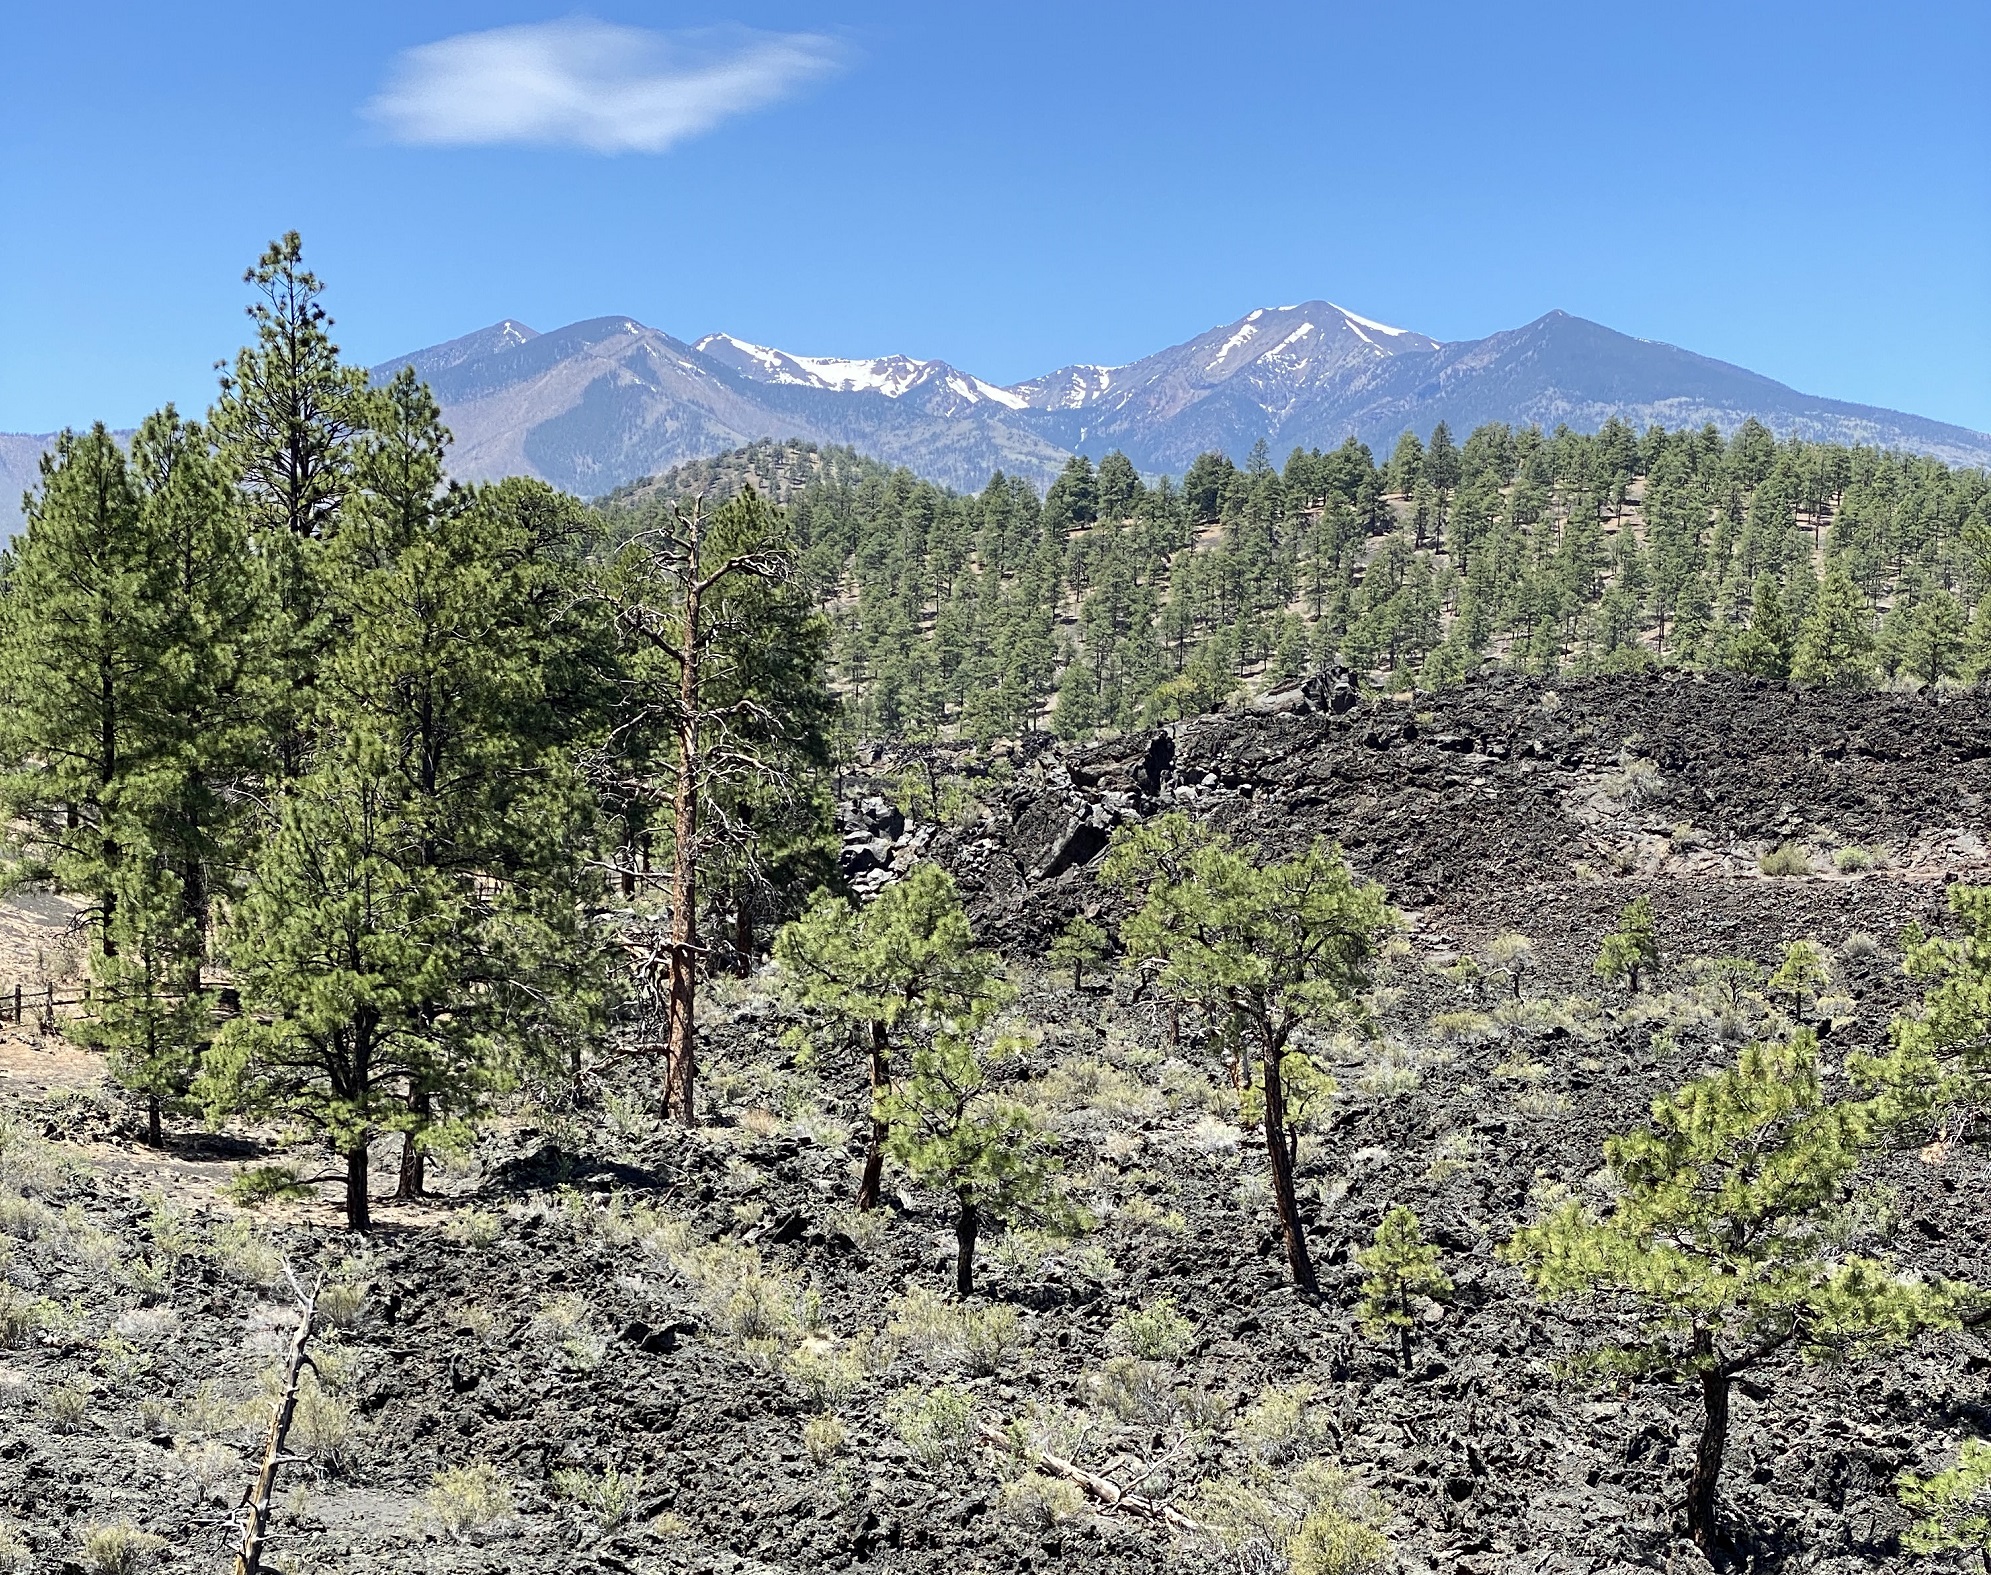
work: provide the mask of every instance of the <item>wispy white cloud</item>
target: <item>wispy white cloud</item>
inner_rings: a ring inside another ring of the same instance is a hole
[[[500,144],[565,145],[606,153],[658,153],[727,119],[773,103],[841,65],[844,52],[832,38],[806,33],[777,34],[738,29],[667,33],[578,18],[460,34],[402,52],[383,87],[363,112],[397,141],[420,145],[465,146]]]

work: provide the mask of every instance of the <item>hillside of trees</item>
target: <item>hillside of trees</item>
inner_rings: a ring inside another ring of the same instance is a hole
[[[1405,433],[1383,464],[1354,440],[1331,452],[1294,451],[1279,469],[1262,445],[1241,464],[1207,453],[1179,480],[1144,481],[1120,455],[1074,460],[1046,495],[1003,475],[968,497],[844,452],[766,443],[625,491],[605,506],[747,475],[784,496],[807,576],[834,615],[836,669],[858,734],[991,740],[1043,725],[1070,739],[1210,710],[1237,693],[1341,662],[1381,688],[1442,687],[1493,665],[1540,675],[1606,673],[1656,665],[1728,670],[1813,684],[1934,683],[1980,676],[1991,657],[1991,628],[1980,615],[1991,580],[1991,477],[1919,457],[1778,439],[1753,422],[1724,442],[1713,430],[1635,433],[1614,421],[1595,435],[1486,426],[1467,435]]]

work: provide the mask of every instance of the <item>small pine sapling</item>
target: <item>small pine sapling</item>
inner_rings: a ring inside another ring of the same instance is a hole
[[[1363,1018],[1361,1000],[1370,983],[1369,965],[1398,920],[1378,884],[1357,883],[1337,849],[1322,841],[1289,860],[1270,862],[1176,812],[1116,835],[1101,877],[1106,883],[1141,899],[1141,909],[1122,926],[1121,939],[1131,959],[1157,962],[1156,983],[1165,998],[1194,1006],[1218,1026],[1220,1038],[1240,1055],[1256,1052],[1258,1107],[1288,1268],[1294,1283],[1309,1292],[1318,1290],[1293,1182],[1292,1141],[1283,1074],[1298,1029]]]
[[[879,1103],[890,1132],[886,1152],[920,1184],[950,1193],[956,1202],[956,1289],[962,1297],[973,1294],[975,1248],[984,1220],[1012,1221],[1054,1219],[1061,1211],[1054,1183],[1060,1165],[1049,1138],[1026,1107],[1003,1095],[996,1080],[1003,1062],[1020,1047],[1005,1037],[988,1046],[974,1033],[945,1027],[914,1048],[910,1072]]]
[[[1801,1018],[1807,1013],[1807,1000],[1814,1005],[1820,987],[1829,982],[1830,971],[1821,948],[1811,940],[1801,939],[1789,943],[1778,966],[1765,982],[1768,991],[1789,1000],[1792,1015]]]
[[[1929,1136],[1928,1159],[1937,1161],[1966,1136],[1991,1105],[1991,886],[1951,886],[1948,900],[1962,932],[1954,937],[1933,937],[1911,924],[1902,936],[1905,972],[1930,983],[1919,1008],[1901,1013],[1889,1025],[1889,1048],[1879,1055],[1856,1053],[1848,1057],[1848,1070],[1860,1085],[1876,1094],[1889,1120]]]
[[[1011,997],[1008,985],[998,977],[995,959],[974,949],[972,933],[953,878],[935,864],[919,864],[862,910],[828,893],[819,893],[805,912],[778,934],[774,951],[795,996],[848,1032],[862,1035],[867,1045],[872,1103],[870,1138],[856,1205],[862,1211],[876,1206],[890,1125],[883,1106],[892,1089],[892,1042],[919,1041],[942,1031],[973,1037]]]
[[[1621,1380],[1697,1384],[1704,1414],[1688,1492],[1688,1524],[1696,1544],[1711,1554],[1718,1548],[1717,1487],[1728,1433],[1730,1389],[1737,1377],[1791,1348],[1811,1362],[1851,1359],[1882,1353],[1925,1331],[1956,1326],[1962,1290],[1896,1273],[1886,1261],[1845,1251],[1837,1243],[1855,1220],[1844,1205],[1875,1126],[1871,1106],[1826,1101],[1820,1084],[1815,1033],[1800,1028],[1787,1043],[1746,1045],[1736,1065],[1655,1100],[1647,1127],[1606,1140],[1606,1154],[1618,1191],[1608,1212],[1566,1197],[1502,1248],[1546,1301],[1574,1301],[1601,1323],[1588,1364]]]
[[[1109,937],[1105,929],[1078,915],[1070,921],[1051,944],[1047,959],[1053,967],[1071,968],[1074,992],[1082,989],[1084,971],[1097,967],[1106,957]]]
[[[1594,965],[1594,972],[1608,983],[1623,983],[1631,994],[1636,994],[1640,988],[1641,976],[1657,964],[1659,957],[1656,922],[1650,898],[1642,894],[1623,910],[1618,929],[1605,937]]]
[[[1412,1333],[1423,1303],[1441,1303],[1452,1295],[1453,1283],[1438,1265],[1439,1249],[1423,1240],[1419,1218],[1408,1206],[1397,1205],[1388,1210],[1377,1227],[1372,1245],[1357,1252],[1357,1262],[1367,1276],[1356,1311],[1363,1334],[1380,1343],[1396,1342],[1400,1369],[1408,1373],[1412,1358]]]

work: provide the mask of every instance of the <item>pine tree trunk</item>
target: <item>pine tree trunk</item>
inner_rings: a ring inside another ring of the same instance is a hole
[[[405,1135],[399,1170],[396,1198],[400,1200],[415,1200],[424,1196],[426,1173],[425,1154],[418,1142],[419,1128]],[[411,1108],[421,1127],[426,1127],[433,1108],[432,1096],[426,1089],[411,1095]]]
[[[1305,1240],[1297,1203],[1285,1131],[1282,1082],[1279,1069],[1280,1049],[1269,1043],[1263,1065],[1264,1101],[1264,1134],[1271,1170],[1271,1181],[1283,1235],[1286,1260],[1294,1284],[1308,1293],[1318,1293],[1317,1281]]]
[[[346,1153],[346,1212],[348,1229],[363,1234],[370,1230],[371,1223],[369,1201],[369,1158],[367,1145],[363,1141]]]
[[[888,1126],[879,1113],[879,1102],[889,1087],[889,1071],[886,1055],[886,1024],[881,1018],[870,1023],[870,1083],[872,1103],[868,1147],[856,1205],[859,1211],[867,1211],[877,1206],[880,1189],[885,1144],[889,1134]]]
[[[962,1194],[956,1228],[957,1248],[956,1280],[958,1294],[964,1297],[972,1295],[974,1288],[974,1257],[979,1228],[979,1214],[970,1194]]]
[[[1718,1480],[1723,1460],[1728,1422],[1731,1374],[1720,1365],[1711,1365],[1700,1373],[1705,1418],[1695,1456],[1688,1497],[1688,1521],[1691,1538],[1702,1551],[1712,1558],[1718,1547],[1717,1496]],[[1712,1348],[1705,1332],[1696,1336],[1696,1355],[1707,1356]]]
[[[163,1139],[160,1100],[156,1092],[148,1097],[148,1125],[147,1144],[154,1149],[163,1149]]]
[[[686,584],[679,703],[680,761],[674,801],[669,1063],[666,1108],[686,1130],[696,1126],[695,1088],[696,852],[699,776],[698,744],[699,584],[697,577],[697,535],[693,534],[692,569]]]

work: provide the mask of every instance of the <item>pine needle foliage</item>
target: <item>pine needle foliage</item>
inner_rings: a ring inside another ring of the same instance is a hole
[[[1596,1321],[1597,1337],[1582,1365],[1624,1380],[1698,1385],[1705,1414],[1687,1501],[1690,1531],[1703,1549],[1717,1546],[1716,1492],[1728,1427],[1728,1395],[1734,1378],[1789,1350],[1812,1362],[1876,1356],[1928,1331],[1955,1326],[1963,1291],[1897,1273],[1886,1261],[1841,1250],[1842,1221],[1854,1176],[1874,1136],[1875,1116],[1871,1105],[1828,1102],[1820,1084],[1816,1035],[1801,1028],[1787,1042],[1749,1044],[1734,1065],[1654,1101],[1646,1127],[1608,1139],[1605,1151],[1617,1195],[1607,1209],[1565,1197],[1513,1236],[1502,1250],[1546,1301],[1575,1303]]]
[[[1122,926],[1121,941],[1132,961],[1157,963],[1156,983],[1161,992],[1201,1011],[1238,1058],[1257,1057],[1258,1103],[1289,1272],[1297,1285],[1316,1288],[1291,1176],[1296,1132],[1289,1129],[1284,1072],[1297,1030],[1361,1018],[1371,962],[1397,920],[1378,884],[1357,882],[1337,849],[1322,841],[1288,860],[1268,862],[1178,812],[1116,834],[1101,880],[1141,900],[1141,908]]]
[[[1390,1207],[1378,1225],[1371,1245],[1358,1251],[1357,1262],[1366,1276],[1356,1311],[1359,1326],[1370,1339],[1397,1345],[1400,1368],[1407,1372],[1412,1362],[1412,1334],[1423,1306],[1448,1300],[1455,1286],[1439,1265],[1440,1249],[1424,1240],[1418,1215],[1406,1205]]]
[[[857,1201],[860,1210],[875,1207],[890,1124],[882,1104],[892,1090],[894,1057],[943,1034],[973,1039],[1014,996],[992,956],[977,950],[954,878],[937,865],[923,862],[862,908],[834,894],[820,891],[802,915],[778,934],[774,950],[790,990],[805,1005],[825,1016],[841,1038],[862,1040],[868,1053],[873,1106],[871,1139]]]

